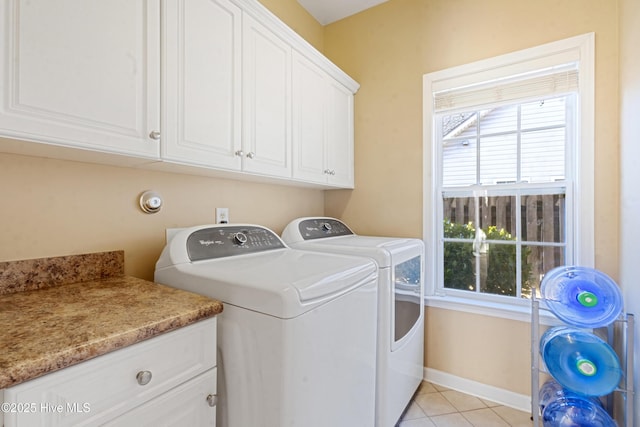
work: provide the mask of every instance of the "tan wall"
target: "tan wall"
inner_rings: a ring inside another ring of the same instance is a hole
[[[155,262],[164,244],[165,228],[215,222],[215,207],[229,207],[232,222],[258,223],[270,227],[279,233],[290,220],[299,216],[324,214],[324,191],[274,185],[268,185],[99,165],[6,154],[0,154],[0,261],[43,257],[121,249],[125,249],[125,270],[127,274],[152,280]],[[322,27],[303,10],[295,0],[265,0],[268,7],[273,6],[277,15],[318,47],[322,48]],[[165,204],[161,212],[153,215],[143,214],[137,205],[139,194],[148,189],[154,189],[162,194]]]
[[[354,227],[357,233],[422,237],[422,74],[589,32],[596,34],[595,219],[596,266],[616,278],[618,274],[619,213],[618,150],[618,20],[617,1],[605,0],[526,1],[502,0],[391,0],[383,4],[326,27],[324,38],[325,54],[361,84],[356,100],[355,122],[356,154],[356,190],[327,192],[325,209],[328,215],[341,217]],[[525,394],[529,393],[529,346],[522,323],[474,316],[472,329],[452,320],[457,316],[464,318],[465,314],[428,308],[428,321],[440,326],[435,328],[427,324],[426,363],[428,367]],[[459,356],[473,356],[481,370],[470,370]],[[508,356],[519,368],[504,370],[504,358]],[[440,345],[447,342],[446,351]]]
[[[324,37],[324,28],[295,0],[258,0],[267,8],[301,36],[309,43],[321,52],[323,51]]]
[[[184,175],[6,154],[0,154],[0,195],[1,199],[0,220],[0,261],[125,249],[125,274],[152,280],[155,263],[164,245],[165,228],[215,223],[215,207],[229,207],[232,222],[256,223],[271,227],[278,234],[291,219],[305,215],[322,215],[324,199],[323,191]],[[138,205],[139,194],[148,189],[156,190],[163,196],[164,204],[160,212],[150,215],[142,213]]]
[[[523,377],[523,368],[529,374],[530,359],[528,351],[531,337],[528,322],[508,322],[501,319],[456,311],[434,308],[429,308],[426,313],[425,335],[439,338],[427,349],[428,366],[432,368],[441,367],[455,367],[455,375],[525,394],[529,394],[530,390],[515,386],[512,382],[523,381],[522,386],[530,384]],[[460,340],[464,330],[465,347],[474,351],[461,351]],[[487,351],[491,352],[491,363],[487,363],[486,356]],[[501,373],[500,378],[495,378],[498,366]],[[505,343],[505,337],[510,337],[509,341]],[[526,348],[527,354],[521,350]]]

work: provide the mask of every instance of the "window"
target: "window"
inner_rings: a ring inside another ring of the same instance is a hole
[[[425,144],[425,240],[431,262],[428,289],[431,295],[498,301],[516,305],[529,298],[547,271],[561,265],[593,265],[593,35],[585,35],[468,65],[424,75]]]
[[[505,296],[530,297],[532,288],[538,288],[542,276],[551,269],[564,264],[568,241],[566,205],[573,203],[566,190],[573,186],[574,178],[566,175],[566,151],[570,148],[575,120],[572,94],[548,99],[543,99],[451,114],[447,112],[436,114],[436,139],[439,149],[441,175],[436,177],[439,207],[442,217],[438,249],[443,253],[443,287]]]

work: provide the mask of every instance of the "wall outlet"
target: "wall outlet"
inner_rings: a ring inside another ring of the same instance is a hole
[[[216,223],[219,224],[225,224],[229,222],[229,209],[227,208],[216,208]]]

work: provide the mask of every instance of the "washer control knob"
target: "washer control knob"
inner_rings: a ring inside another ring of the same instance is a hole
[[[243,232],[239,232],[234,235],[234,242],[239,245],[243,245],[247,242],[247,238],[246,234],[242,233]]]
[[[330,223],[324,222],[326,223],[321,224],[321,227],[323,231],[330,232],[332,229],[332,227]]]

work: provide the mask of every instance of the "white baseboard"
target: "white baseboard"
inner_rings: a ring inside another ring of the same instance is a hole
[[[423,380],[439,385],[468,394],[506,406],[523,411],[527,412],[531,411],[531,396],[520,394],[496,387],[453,375],[445,372],[424,367]]]

